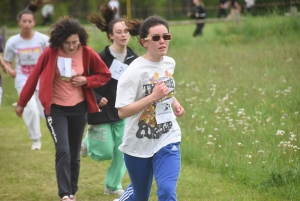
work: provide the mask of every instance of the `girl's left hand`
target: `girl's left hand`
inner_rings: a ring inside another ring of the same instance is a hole
[[[181,117],[185,112],[184,108],[183,108],[178,102],[174,104],[173,107],[174,110],[173,110],[176,117]]]
[[[82,76],[76,76],[72,77],[71,81],[74,86],[77,87],[84,85],[88,82],[86,82],[86,77]]]

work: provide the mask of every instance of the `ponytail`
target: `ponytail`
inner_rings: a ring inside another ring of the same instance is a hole
[[[26,8],[18,14],[17,20],[20,20],[23,14],[30,14],[34,16],[34,14],[38,9],[42,7],[43,3],[43,0],[37,0],[33,2],[29,2]]]

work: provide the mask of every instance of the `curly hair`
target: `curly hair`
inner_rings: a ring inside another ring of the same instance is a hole
[[[128,28],[130,35],[135,36],[139,36],[139,41],[142,46],[143,46],[141,39],[146,38],[149,33],[149,29],[152,27],[159,25],[164,25],[167,29],[169,33],[169,27],[167,21],[161,17],[157,16],[151,16],[144,20],[145,21],[139,20],[125,19],[125,23]]]
[[[112,34],[113,34],[113,28],[116,23],[120,22],[124,22],[124,19],[122,18],[115,18],[116,12],[117,14],[117,10],[116,8],[112,8],[107,4],[105,4],[100,7],[101,15],[101,17],[99,14],[95,13],[87,17],[89,22],[90,22],[103,32],[106,32],[107,37],[112,43],[113,41],[109,35]]]
[[[88,35],[86,31],[83,26],[80,25],[79,21],[73,18],[69,17],[61,17],[53,26],[52,24],[52,29],[50,33],[50,38],[49,40],[51,49],[52,48],[59,48],[67,38],[74,34],[78,34],[81,46],[86,46],[88,41]]]
[[[33,16],[35,19],[34,14],[43,4],[43,0],[37,0],[34,2],[29,2],[29,3],[25,9],[18,14],[17,20],[20,20],[23,14],[29,14],[33,15]]]

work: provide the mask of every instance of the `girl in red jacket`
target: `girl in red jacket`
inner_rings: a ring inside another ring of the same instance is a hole
[[[56,157],[55,162],[58,187],[58,193],[62,201],[76,201],[74,196],[78,189],[78,181],[80,166],[80,150],[82,138],[86,121],[87,110],[91,113],[100,112],[94,95],[92,89],[103,85],[110,80],[111,74],[107,67],[97,53],[87,46],[87,42],[88,36],[85,30],[77,20],[67,17],[62,18],[54,25],[50,35],[50,47],[46,49],[40,57],[35,67],[31,73],[20,95],[16,109],[16,114],[22,117],[23,110],[32,95],[40,79],[40,85],[39,98],[44,109],[47,125],[55,144],[56,152]],[[93,72],[92,76],[89,72]]]

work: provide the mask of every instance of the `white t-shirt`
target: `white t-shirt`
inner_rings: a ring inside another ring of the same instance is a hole
[[[116,8],[117,10],[116,16],[114,17],[119,18],[120,17],[119,8],[120,7],[119,2],[118,0],[110,0],[109,2],[109,6],[112,8]]]
[[[172,76],[175,68],[175,62],[171,57],[164,56],[162,61],[158,62],[152,62],[141,57],[139,57],[133,61],[119,79],[117,89],[116,108],[122,108],[147,96],[152,93],[154,87],[158,81],[164,81],[169,89],[169,94],[162,99],[155,103],[153,103],[139,113],[126,119],[125,131],[122,142],[119,148],[122,152],[135,157],[147,158],[152,156],[163,147],[171,143],[180,142],[181,140],[181,131],[175,117],[169,121],[169,118],[165,117],[166,122],[157,125],[156,117],[157,105],[161,104],[161,101],[170,107],[174,94],[175,86],[175,82]],[[175,116],[172,111],[173,116]]]
[[[4,60],[11,62],[16,58],[15,65],[16,72],[15,85],[15,89],[22,88],[24,86],[30,73],[36,64],[38,59],[41,54],[49,44],[49,37],[46,35],[35,31],[33,36],[30,40],[26,40],[22,38],[20,34],[15,35],[9,38],[5,45],[4,56]],[[38,84],[37,87],[38,90]]]
[[[47,17],[49,13],[51,15],[52,15],[54,11],[54,6],[51,4],[45,4],[42,9],[41,12],[41,13],[43,17]]]
[[[246,4],[246,7],[249,8],[253,6],[254,6],[254,0],[245,0]]]

